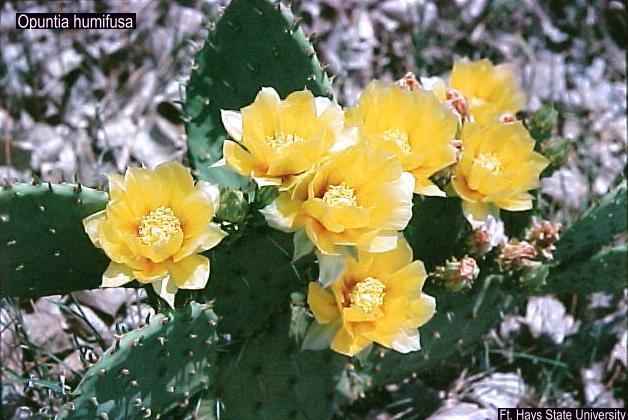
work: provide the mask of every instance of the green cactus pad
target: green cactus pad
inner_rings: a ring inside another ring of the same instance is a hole
[[[185,112],[188,119],[186,126],[187,131],[190,161],[198,176],[203,179],[215,182],[224,186],[237,187],[245,185],[248,180],[224,168],[209,168],[222,157],[222,146],[226,135],[220,116],[220,109],[237,110],[251,103],[261,87],[274,87],[282,97],[296,90],[301,90],[306,87],[318,96],[332,96],[331,83],[321,67],[313,48],[291,14],[277,4],[267,0],[233,0],[197,55],[194,68],[186,90]]]
[[[628,249],[625,245],[602,251],[588,259],[581,261],[574,261],[556,268],[551,272],[547,282],[547,286],[542,290],[546,293],[559,293],[563,292],[574,293],[590,293],[602,291],[610,292],[619,291],[626,287],[626,282],[628,271]]]
[[[301,352],[289,334],[290,318],[290,293],[304,289],[310,278],[299,278],[291,260],[293,243],[288,235],[263,227],[258,230],[245,231],[244,238],[220,247],[211,254],[212,272],[206,298],[215,301],[215,310],[221,318],[219,331],[230,334],[231,342],[219,356],[220,375],[217,381],[217,397],[224,407],[223,419],[246,420],[269,419],[277,420],[308,419],[326,419],[331,417],[335,396],[335,379],[348,359],[330,352]]]
[[[224,406],[223,418],[229,420],[256,420],[261,419],[284,420],[330,419],[333,413],[336,399],[335,390],[337,379],[347,359],[328,351],[321,352],[301,351],[288,334],[290,319],[289,312],[284,310],[269,319],[264,331],[251,338],[245,339],[235,346],[234,350],[222,354],[219,360],[221,371],[217,387],[217,394]]]
[[[413,217],[404,233],[414,252],[414,257],[423,261],[428,270],[433,270],[436,265],[441,264],[448,258],[455,254],[459,239],[464,232],[467,224],[462,212],[460,200],[454,198],[424,197],[414,195]]]
[[[626,181],[601,199],[600,203],[586,212],[581,219],[569,228],[558,242],[555,256],[557,260],[563,263],[579,258],[585,257],[594,253],[604,245],[609,244],[617,234],[627,231],[627,204],[626,200],[627,194]]]
[[[62,413],[59,419],[109,419],[168,418],[164,413],[186,402],[189,398],[213,385],[213,372],[218,338],[215,329],[217,318],[209,306],[193,303],[169,316],[160,314],[152,318],[149,325],[126,334],[104,354],[98,362],[90,368],[75,391],[76,397]]]
[[[107,266],[108,260],[102,251],[94,247],[83,229],[82,220],[87,216],[103,209],[107,200],[107,193],[75,185],[35,184],[18,184],[0,189],[0,292],[0,296],[31,297],[65,293],[77,290],[96,288],[100,285],[101,277]]]

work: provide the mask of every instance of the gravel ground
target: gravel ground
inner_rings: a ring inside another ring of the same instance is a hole
[[[567,164],[543,181],[542,190],[548,218],[568,223],[615,184],[626,167],[627,126],[626,111],[626,7],[621,1],[458,0],[445,2],[421,0],[300,0],[292,3],[334,80],[339,103],[354,104],[361,89],[373,78],[395,80],[410,70],[421,76],[446,75],[455,57],[488,57],[497,62],[513,62],[529,95],[528,109],[533,112],[544,103],[552,103],[561,113],[555,137],[567,139],[572,147]],[[228,1],[198,0],[165,2],[112,0],[67,2],[8,1],[0,8],[0,181],[29,180],[34,176],[55,182],[78,179],[88,186],[103,186],[106,172],[122,172],[128,165],[151,164],[170,159],[185,159],[186,144],[178,105],[194,51],[202,44],[208,23]],[[4,300],[0,309],[2,376],[2,404],[9,408],[7,418],[29,418],[32,413],[53,414],[64,397],[64,384],[75,384],[88,364],[110,344],[114,336],[139,325],[151,310],[141,293],[115,289],[26,301]],[[625,402],[613,395],[613,388],[626,381],[626,309],[628,302],[626,293],[616,296],[601,294],[592,296],[586,310],[575,313],[569,303],[550,296],[532,298],[519,313],[509,314],[491,339],[499,349],[513,349],[521,335],[531,336],[532,342],[559,345],[586,325],[612,326],[617,343],[610,355],[575,374],[580,388],[564,387],[552,380],[530,384],[515,364],[498,372],[475,367],[440,392],[441,406],[429,419],[494,418],[498,406],[623,406]],[[34,12],[83,11],[138,12],[137,28],[132,31],[16,31],[14,15],[17,10]],[[405,412],[378,407],[368,415],[375,420],[411,418],[420,412],[415,396]],[[62,385],[55,388],[44,381]]]

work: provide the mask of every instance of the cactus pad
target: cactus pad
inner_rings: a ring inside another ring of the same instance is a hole
[[[604,245],[609,244],[617,234],[628,231],[627,212],[627,194],[626,181],[601,199],[600,203],[586,212],[581,219],[569,228],[563,235],[557,245],[556,258],[563,263],[580,257],[585,257],[594,253]]]
[[[82,219],[91,214],[101,210],[106,206],[107,193],[75,185],[59,184],[17,184],[0,189],[0,278],[0,296],[32,297],[53,294],[61,294],[76,290],[96,288],[100,285],[100,279],[107,266],[108,260],[104,253],[93,246],[83,229]]]
[[[88,370],[75,392],[77,397],[61,414],[60,419],[106,419],[169,418],[163,414],[181,404],[200,391],[209,389],[212,384],[217,338],[215,330],[217,319],[209,306],[193,303],[171,315],[156,315],[149,325],[126,334],[103,355],[100,360]]]

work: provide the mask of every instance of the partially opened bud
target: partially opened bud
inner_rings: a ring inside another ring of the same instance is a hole
[[[406,90],[412,91],[422,88],[421,83],[412,72],[408,72],[400,79],[396,83],[397,85]]]
[[[526,241],[519,241],[514,239],[511,240],[502,247],[498,256],[497,261],[501,269],[508,272],[514,271],[540,264],[534,260],[538,254],[534,246]]]
[[[499,218],[489,215],[483,224],[473,230],[467,242],[470,254],[479,257],[480,257],[485,255],[497,246],[505,244],[507,240],[505,233],[504,223]]]
[[[478,277],[480,270],[474,258],[466,256],[459,260],[454,257],[446,261],[445,266],[437,266],[434,276],[438,281],[441,281],[446,288],[452,291],[459,291],[466,288],[471,288],[474,280]]]
[[[545,220],[540,220],[535,218],[531,227],[526,231],[526,240],[534,246],[537,252],[543,256],[547,260],[553,260],[553,254],[556,249],[555,243],[557,242],[560,237],[560,230],[562,226],[560,223],[555,223]]]

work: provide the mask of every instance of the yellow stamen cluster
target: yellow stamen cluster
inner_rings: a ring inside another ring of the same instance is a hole
[[[409,141],[407,133],[404,132],[396,128],[387,130],[383,134],[383,140],[386,141],[391,142],[397,145],[402,152],[406,153],[410,153],[412,150]]]
[[[181,223],[171,208],[162,206],[157,208],[146,215],[140,221],[138,231],[138,236],[143,244],[150,246],[166,243],[174,234],[182,232]]]
[[[493,154],[484,153],[479,155],[474,159],[474,163],[484,168],[490,172],[495,175],[499,174],[501,171],[501,163],[499,159]]]
[[[383,304],[385,293],[385,285],[376,278],[368,277],[356,284],[350,294],[351,307],[356,307],[366,314],[371,314]]]
[[[303,143],[304,139],[296,135],[292,134],[284,135],[282,132],[277,134],[266,138],[266,142],[275,150],[280,150],[288,146],[299,143]]]
[[[343,206],[348,207],[357,207],[358,205],[357,197],[355,195],[355,191],[344,183],[337,185],[330,185],[325,193],[323,197],[323,201],[329,205],[333,207],[339,207]]]

